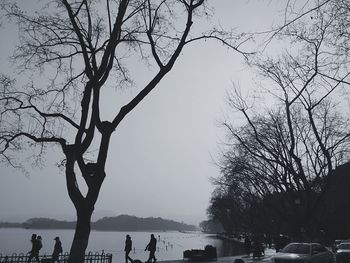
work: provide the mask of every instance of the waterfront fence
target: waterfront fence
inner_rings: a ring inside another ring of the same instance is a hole
[[[85,259],[84,262],[87,263],[112,263],[112,254],[108,253],[104,253],[103,250],[101,253],[97,252],[89,252],[89,253],[85,255]],[[29,254],[25,254],[21,253],[19,254],[13,253],[12,255],[8,255],[2,256],[4,255],[0,254],[0,263],[24,263],[28,262]],[[51,256],[49,255],[39,255],[39,259],[41,263],[51,263],[52,261]],[[64,253],[66,254],[60,254],[59,257],[59,262],[64,263],[68,263],[69,253]],[[32,262],[36,262],[35,258],[34,258],[30,261]]]

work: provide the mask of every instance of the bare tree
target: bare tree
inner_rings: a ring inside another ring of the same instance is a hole
[[[226,123],[231,138],[230,145],[222,160],[222,179],[216,183],[220,185],[234,185],[239,184],[239,188],[255,197],[262,202],[273,196],[279,196],[279,202],[273,202],[269,203],[281,219],[294,228],[293,234],[297,235],[301,228],[311,231],[313,221],[317,215],[316,211],[321,203],[322,196],[328,189],[330,179],[335,168],[349,160],[349,135],[347,131],[349,124],[339,113],[333,111],[332,104],[324,103],[312,113],[312,123],[309,114],[298,104],[286,111],[282,104],[279,109],[250,116],[243,110],[247,120],[247,124],[238,128]],[[324,156],[324,148],[328,156]]]
[[[70,252],[69,262],[83,262],[86,248],[89,240],[91,216],[103,182],[105,178],[105,168],[111,135],[128,114],[149,94],[172,68],[186,44],[202,39],[216,39],[237,51],[243,36],[236,37],[231,33],[214,30],[195,36],[190,35],[194,19],[206,13],[205,0],[114,0],[98,1],[84,0],[78,1],[58,0],[50,1],[38,12],[32,13],[23,11],[15,4],[5,0],[0,3],[8,19],[18,24],[20,32],[20,41],[12,58],[23,72],[29,72],[28,81],[24,84],[5,75],[1,76],[0,148],[1,157],[15,167],[20,166],[12,155],[28,146],[38,150],[36,158],[44,157],[45,150],[49,145],[59,146],[64,152],[64,166],[68,192],[77,212],[77,221],[74,238]],[[109,105],[109,108],[116,108],[116,115],[110,120],[103,119],[101,94],[109,85],[118,88],[132,85],[132,78],[129,73],[127,61],[131,54],[148,61],[149,65],[156,66],[155,74],[136,96],[118,110],[116,105]],[[82,176],[87,186],[87,193],[83,194],[78,185],[77,176]],[[89,154],[90,150],[95,150],[96,154]]]
[[[223,169],[223,173],[236,178],[231,180],[242,182],[242,186],[254,192],[255,196],[262,198],[277,193],[282,193],[287,199],[279,203],[275,210],[293,225],[297,234],[301,227],[310,229],[311,222],[315,208],[319,207],[321,200],[329,185],[334,169],[349,160],[349,124],[346,115],[346,92],[349,84],[349,73],[347,19],[350,13],[348,1],[309,1],[298,10],[296,1],[288,1],[285,23],[271,32],[273,37],[269,41],[283,42],[284,48],[281,54],[274,48],[272,52],[266,48],[267,58],[263,59],[261,54],[248,62],[262,77],[262,88],[272,96],[271,100],[277,107],[272,106],[267,112],[252,113],[250,104],[237,90],[230,98],[230,105],[245,117],[247,124],[239,129],[228,122],[224,123],[233,139],[231,148],[224,155],[224,168],[228,165],[229,169]],[[299,211],[297,219],[287,211]],[[237,173],[237,164],[243,168]]]
[[[283,23],[267,33],[267,44],[276,41],[280,41],[284,44],[289,43],[284,47],[291,52],[286,52],[285,59],[289,61],[288,65],[292,71],[294,66],[309,66],[309,75],[299,76],[305,78],[309,77],[311,82],[315,77],[334,83],[350,85],[348,70],[349,66],[349,24],[350,6],[348,1],[324,0],[302,1],[291,0],[287,2],[284,14],[285,14]],[[303,62],[299,59],[303,57]]]
[[[254,38],[263,37],[262,45],[263,50],[248,60],[249,65],[258,70],[258,79],[261,83],[258,92],[271,97],[263,103],[272,106],[265,111],[250,102],[250,98],[244,98],[238,89],[229,97],[229,102],[233,108],[244,116],[246,125],[240,127],[233,125],[228,121],[224,122],[230,138],[220,164],[222,176],[213,182],[217,185],[209,211],[215,214],[220,200],[231,198],[233,202],[239,202],[243,206],[252,200],[240,199],[241,193],[253,196],[264,205],[273,205],[278,216],[293,226],[295,234],[302,228],[310,226],[315,208],[319,206],[332,178],[333,172],[338,166],[349,160],[349,120],[346,116],[348,108],[348,90],[350,82],[349,69],[349,24],[350,8],[349,1],[323,0],[305,1],[287,1],[282,23],[268,31],[252,34]],[[258,109],[258,114],[251,108]],[[229,205],[224,208],[226,213]],[[243,211],[238,211],[237,217]]]

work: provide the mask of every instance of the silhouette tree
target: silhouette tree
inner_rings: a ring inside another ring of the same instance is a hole
[[[2,158],[15,167],[20,166],[13,154],[28,146],[33,149],[35,159],[44,157],[46,148],[50,145],[60,146],[64,154],[64,166],[68,193],[77,213],[77,221],[74,238],[70,252],[69,262],[83,262],[85,251],[88,244],[91,216],[105,177],[105,167],[111,136],[125,118],[157,85],[172,69],[184,46],[196,40],[207,39],[215,39],[237,51],[242,36],[236,37],[232,33],[214,29],[195,36],[190,34],[194,19],[206,14],[207,10],[204,0],[112,0],[100,1],[82,0],[78,1],[60,0],[51,1],[43,6],[39,12],[26,12],[11,1],[2,0],[0,6],[8,19],[17,23],[20,31],[20,39],[12,58],[23,72],[29,72],[26,83],[17,82],[9,76],[1,75],[0,151]],[[116,115],[110,120],[105,119],[102,111],[104,107],[102,98],[107,87],[125,88],[133,85],[128,60],[136,57],[148,61],[149,65],[155,67],[154,75],[144,87],[139,90],[135,97],[118,109],[116,105],[109,105],[108,108],[116,108]],[[87,186],[86,195],[81,191],[76,177],[81,175]],[[90,154],[93,149],[96,154]]]
[[[315,209],[319,207],[332,179],[333,170],[349,160],[349,121],[342,113],[346,112],[345,92],[349,84],[349,48],[348,17],[350,13],[348,1],[305,1],[305,6],[297,1],[288,1],[285,13],[284,23],[270,31],[265,46],[265,55],[260,53],[248,62],[256,70],[261,84],[259,92],[266,91],[264,104],[274,105],[264,112],[260,106],[258,112],[254,112],[254,104],[258,100],[245,99],[237,87],[228,100],[234,110],[240,112],[245,119],[246,125],[238,127],[226,121],[224,125],[232,139],[223,155],[222,176],[218,183],[227,187],[225,194],[230,192],[229,187],[234,182],[240,189],[252,194],[261,202],[268,200],[279,216],[293,228],[295,236],[300,234],[300,229],[305,228],[311,232]],[[280,44],[284,49],[276,49]],[[278,197],[279,203],[273,196]]]
[[[350,234],[350,226],[349,222],[350,216],[350,209],[347,202],[350,197],[349,188],[350,182],[349,171],[350,167],[350,163],[346,163],[335,170],[334,175],[329,191],[326,192],[325,199],[326,199],[325,206],[321,208],[323,215],[319,220],[320,222],[320,229],[322,229],[326,235],[327,238],[331,240],[340,239],[347,239]]]
[[[309,76],[305,75],[304,77],[310,77],[309,81],[316,79],[322,79],[329,81],[328,86],[332,83],[350,85],[348,69],[349,63],[349,36],[350,38],[349,25],[350,5],[348,1],[344,0],[302,1],[293,0],[287,2],[285,10],[284,22],[268,32],[267,45],[277,39],[290,44],[288,47],[289,52],[285,53],[289,59],[291,68],[301,66],[306,66],[306,61],[315,65],[309,64]],[[304,56],[304,65],[300,65],[301,60],[295,60],[296,64],[294,66],[292,57],[296,55],[293,50],[297,52],[300,58]],[[334,88],[339,86],[333,86]]]
[[[230,149],[223,155],[222,166],[223,182],[229,186],[234,182],[239,184],[239,188],[261,200],[265,200],[267,197],[279,194],[279,202],[271,202],[270,204],[278,213],[282,219],[294,227],[295,236],[301,228],[311,231],[313,221],[317,216],[314,210],[320,205],[323,195],[327,190],[335,168],[349,160],[349,122],[337,112],[333,112],[334,104],[323,102],[316,107],[311,113],[298,104],[288,108],[283,104],[276,110],[269,110],[266,114],[260,110],[260,113],[250,117],[245,109],[241,109],[247,120],[247,125],[237,128],[225,122],[232,140]]]

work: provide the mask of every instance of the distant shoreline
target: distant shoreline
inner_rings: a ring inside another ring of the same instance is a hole
[[[171,232],[186,234],[204,234],[212,237],[217,239],[216,234],[208,233],[206,233],[200,230],[197,230],[185,232],[176,230],[164,230],[154,229],[134,230],[107,230],[93,229],[92,227],[91,231],[100,232],[133,232],[137,233],[148,232],[163,233],[161,232],[173,233]],[[20,226],[18,227],[4,227],[0,226],[0,229],[14,229],[33,230],[76,230],[73,228],[25,228]]]
[[[135,216],[123,215],[113,217],[105,217],[91,223],[91,229],[99,231],[130,231],[134,232],[151,231],[163,232],[168,231],[191,232],[200,230],[196,226],[178,222],[171,220],[151,217],[145,218],[140,218]],[[70,221],[58,220],[47,218],[32,218],[22,223],[0,222],[0,228],[12,228],[35,229],[48,229],[46,230],[55,229],[75,229],[76,221]]]

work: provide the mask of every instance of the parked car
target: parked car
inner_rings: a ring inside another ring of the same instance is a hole
[[[341,245],[339,244],[343,242],[343,240],[335,240],[332,248],[334,253],[335,252],[336,252],[338,248],[339,245]]]
[[[340,243],[338,246],[336,254],[336,262],[339,263],[345,263],[350,262],[350,243]]]
[[[271,259],[273,263],[287,263],[285,262],[292,263],[334,263],[335,261],[334,254],[325,247],[317,243],[290,243],[272,257]]]

